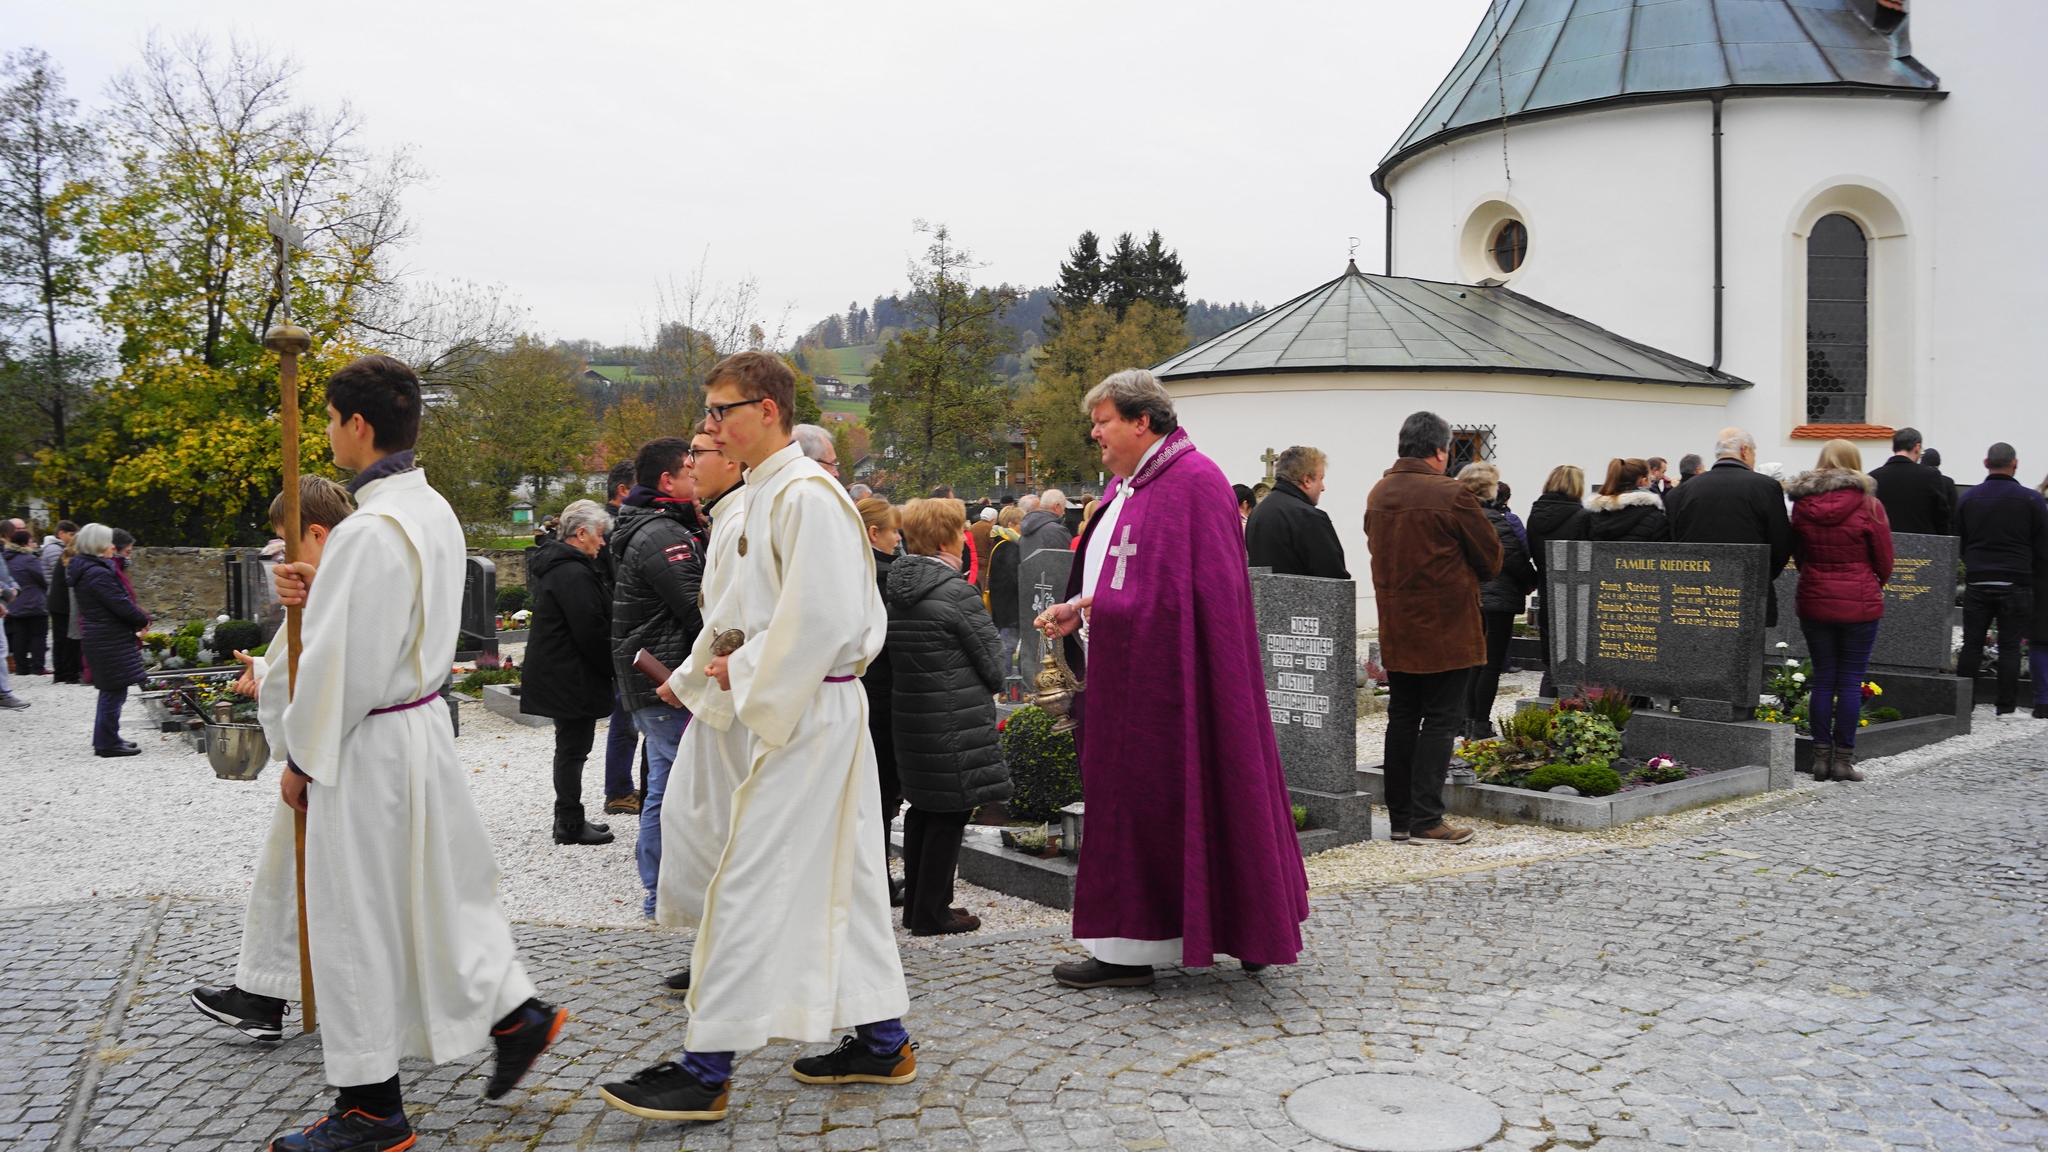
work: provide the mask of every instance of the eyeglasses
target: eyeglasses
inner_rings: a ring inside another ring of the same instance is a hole
[[[761,403],[766,397],[761,397],[725,404],[707,404],[708,417],[712,422],[722,423],[731,410],[748,405]]]
[[[692,464],[695,464],[700,456],[709,455],[723,455],[722,450],[715,448],[700,449],[693,447],[686,449],[686,455]]]

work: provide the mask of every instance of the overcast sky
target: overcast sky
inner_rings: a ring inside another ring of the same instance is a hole
[[[301,95],[318,104],[353,101],[377,148],[409,147],[432,178],[407,201],[418,233],[403,262],[422,277],[505,284],[545,335],[627,342],[642,338],[658,281],[706,261],[713,282],[753,276],[774,313],[790,305],[793,329],[903,284],[906,261],[923,249],[911,221],[944,222],[986,265],[983,280],[1047,284],[1077,233],[1160,230],[1190,269],[1189,297],[1277,303],[1339,273],[1353,235],[1363,269],[1379,269],[1383,216],[1369,173],[1448,69],[1486,12],[1489,0],[1325,0],[1321,3],[839,3],[387,2],[305,6],[232,0],[0,0],[0,49],[41,46],[64,67],[74,94],[93,104],[151,31],[248,37],[299,61]]]

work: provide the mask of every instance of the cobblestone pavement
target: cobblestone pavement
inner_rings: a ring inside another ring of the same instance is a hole
[[[602,1106],[593,1087],[674,1053],[685,1011],[656,981],[679,963],[687,938],[657,930],[520,926],[528,963],[548,996],[573,1008],[575,1021],[522,1089],[497,1106],[480,1101],[485,1058],[405,1069],[406,1091],[423,1148],[768,1149],[1323,1149],[1284,1118],[1284,1095],[1310,1080],[1349,1070],[1423,1073],[1479,1092],[1502,1108],[1506,1124],[1487,1149],[1963,1149],[2048,1147],[2048,934],[2043,934],[2048,748],[2036,739],[1981,762],[1942,764],[1911,778],[1851,787],[1687,840],[1423,881],[1317,894],[1304,963],[1253,979],[1234,969],[1166,973],[1153,989],[1065,992],[1050,984],[1045,966],[1072,953],[1058,934],[907,952],[921,1079],[901,1088],[804,1088],[785,1075],[790,1045],[746,1055],[737,1068],[732,1120],[692,1126],[640,1122]],[[258,1046],[199,1018],[182,999],[189,986],[230,978],[240,909],[207,903],[135,900],[0,910],[0,1144],[18,1148],[252,1148],[325,1104],[316,1037]]]

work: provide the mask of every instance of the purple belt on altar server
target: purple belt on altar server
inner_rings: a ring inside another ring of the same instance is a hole
[[[843,676],[829,676],[825,678],[825,683],[844,683],[853,681],[858,678],[853,675],[847,675]]]
[[[390,706],[371,710],[368,715],[372,716],[400,712],[419,707],[440,698],[437,693],[408,703]]]

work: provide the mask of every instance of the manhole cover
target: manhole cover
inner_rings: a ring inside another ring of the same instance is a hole
[[[1485,1143],[1497,1134],[1502,1124],[1499,1110],[1483,1097],[1467,1090],[1419,1076],[1382,1074],[1337,1075],[1305,1085],[1287,1098],[1286,1111],[1293,1122],[1316,1137],[1345,1148],[1373,1152],[1459,1152]]]

